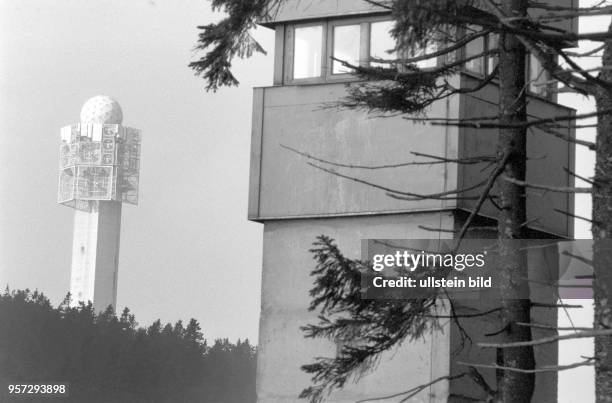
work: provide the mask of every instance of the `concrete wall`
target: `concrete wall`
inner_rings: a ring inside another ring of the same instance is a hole
[[[111,304],[115,308],[116,301],[120,232],[121,210],[121,202],[105,201],[99,202],[90,202],[90,211],[75,210],[73,240],[71,280],[71,293],[74,303],[92,301],[96,312],[103,311]]]
[[[574,167],[574,158],[575,148],[573,144],[538,130],[529,130],[527,142],[528,155],[527,182],[555,186],[572,187],[574,182],[573,177],[567,174],[563,168]],[[573,195],[564,193],[549,192],[527,188],[527,198],[528,220],[535,220],[529,227],[563,237],[573,237],[573,220],[553,209],[573,212]],[[498,129],[482,129],[462,128],[460,138],[460,154],[465,157],[483,155],[495,155]],[[494,116],[498,114],[498,88],[493,84],[476,93],[462,96],[460,116],[464,118],[470,118],[486,116]],[[531,97],[528,106],[528,112],[531,119],[572,115],[576,111],[537,97]],[[482,165],[463,165],[459,167],[458,187],[465,187],[483,180]],[[574,132],[569,126],[569,122],[560,122],[561,128],[555,130],[563,135],[574,137]],[[482,214],[492,217],[496,217],[497,209],[487,201],[482,210]],[[467,75],[462,75],[462,86],[469,87],[477,85],[477,80]],[[459,206],[470,211],[474,204],[474,200],[461,200]]]
[[[452,209],[458,207],[471,210],[475,200],[433,200],[407,201],[390,198],[385,190],[319,170],[308,163],[315,163],[343,174],[384,187],[419,194],[431,194],[472,186],[486,179],[489,171],[482,171],[486,164],[472,165],[443,164],[407,166],[399,168],[375,170],[342,168],[316,162],[282,147],[288,146],[322,159],[353,165],[375,165],[429,160],[411,155],[413,151],[452,159],[485,155],[494,156],[496,152],[497,129],[488,130],[427,125],[413,122],[400,116],[382,118],[365,112],[328,107],[346,95],[345,84],[328,84],[259,88],[255,89],[252,134],[250,193],[248,215],[251,220],[365,214],[381,214]],[[529,155],[527,178],[529,182],[560,186],[573,186],[573,179],[562,168],[574,166],[574,148],[570,143],[534,129],[529,132],[528,143]],[[528,190],[528,219],[534,219],[533,228],[560,236],[571,237],[573,233],[573,220],[553,210],[573,211],[573,198],[569,194]],[[492,84],[477,93],[458,96],[434,104],[427,112],[428,117],[465,118],[498,115],[497,86]],[[529,104],[529,113],[534,118],[558,116],[575,113],[575,111],[533,96]],[[461,86],[476,86],[476,80],[468,75],[461,74]],[[487,201],[482,213],[493,218],[496,214],[495,207]],[[566,123],[565,128],[557,129],[562,134],[574,136]],[[461,195],[477,197],[479,192],[475,190]]]
[[[315,356],[334,357],[337,347],[329,341],[305,339],[299,328],[309,323],[316,323],[316,313],[308,312],[307,308],[310,302],[309,292],[314,279],[309,275],[316,265],[309,251],[317,235],[323,234],[333,237],[347,258],[359,259],[361,255],[361,239],[373,238],[386,239],[424,238],[432,237],[432,233],[418,228],[418,225],[448,228],[454,227],[452,214],[428,213],[364,217],[267,221],[264,227],[264,240],[261,317],[260,322],[257,373],[257,395],[259,403],[280,403],[303,402],[296,398],[301,390],[310,385],[310,377],[299,369],[301,365],[313,362]],[[350,383],[329,398],[328,402],[345,403],[400,392],[448,374],[449,362],[450,333],[445,325],[445,332],[435,332],[425,340],[404,343],[396,350],[384,355],[375,371],[365,376],[356,384]],[[448,384],[441,382],[421,393],[409,402],[444,402],[448,393]],[[399,401],[391,399],[384,402]]]
[[[282,147],[284,145],[326,160],[357,165],[375,165],[429,160],[409,154],[411,151],[456,158],[458,150],[458,130],[450,127],[436,127],[414,123],[399,116],[382,118],[359,111],[325,107],[347,95],[344,84],[317,85],[259,88],[255,90],[252,135],[251,172],[249,210],[249,218],[255,220],[336,215],[386,213],[447,209],[456,207],[455,201],[435,200],[408,201],[393,199],[382,190],[316,169],[308,163],[315,162]],[[337,168],[321,164],[345,174],[385,187],[420,194],[438,193],[456,188],[457,173],[454,164],[421,165],[378,170]],[[431,116],[458,117],[459,97],[434,104],[430,112]]]

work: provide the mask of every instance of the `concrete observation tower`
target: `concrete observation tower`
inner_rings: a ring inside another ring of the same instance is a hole
[[[123,114],[120,105],[109,96],[97,96],[90,99],[83,105],[80,116],[80,123],[62,127],[61,132],[58,203],[75,209],[70,289],[73,304],[92,302],[96,312],[103,311],[111,304],[115,309],[116,302],[122,202],[137,205],[140,161],[141,130],[122,126]]]
[[[248,219],[263,225],[262,291],[257,364],[257,403],[304,402],[297,397],[303,388],[312,384],[310,376],[299,368],[314,361],[316,357],[332,357],[347,343],[305,338],[300,326],[318,322],[316,313],[308,310],[313,279],[309,274],[316,264],[309,250],[318,235],[324,234],[334,239],[347,258],[362,259],[362,239],[452,239],[475,207],[475,198],[398,200],[373,187],[313,168],[308,158],[288,150],[287,146],[323,160],[362,166],[370,166],[422,160],[410,156],[413,151],[450,160],[496,154],[498,131],[459,127],[427,126],[396,116],[381,117],[362,110],[324,108],[347,96],[347,84],[357,84],[360,79],[334,60],[348,60],[354,65],[370,66],[374,58],[390,59],[388,50],[397,47],[391,31],[395,23],[390,11],[364,0],[285,0],[272,17],[260,23],[275,32],[273,86],[254,89]],[[459,329],[450,322],[440,321],[441,329],[382,354],[374,370],[327,396],[325,402],[346,403],[396,394],[384,402],[398,402],[407,396],[401,392],[418,385],[431,384],[407,401],[433,403],[457,401],[456,396],[472,396],[485,399],[470,380],[434,381],[466,370],[456,361],[488,363],[497,362],[494,350],[460,349],[462,341]],[[454,88],[480,88],[477,92],[463,93],[432,103],[427,116],[461,121],[499,114],[499,83],[482,81],[496,68],[496,58],[477,57],[498,46],[494,37],[486,37],[456,51],[452,61],[474,55],[449,81]],[[388,169],[362,170],[325,166],[338,172],[383,186],[425,195],[474,187],[483,180],[484,165],[446,164],[427,164]],[[569,143],[535,129],[528,137],[527,182],[572,187],[573,179],[563,168],[574,166],[574,147]],[[527,195],[528,230],[532,239],[573,239],[573,220],[557,211],[573,211],[573,197],[567,194],[529,191]],[[557,102],[556,91],[549,91],[551,81],[535,56],[529,55],[528,115],[535,119],[566,115],[575,112]],[[556,402],[557,378],[555,373],[538,373],[533,402]],[[496,227],[497,207],[488,200],[481,208],[476,227]],[[474,343],[492,341],[481,334],[500,330],[494,319],[472,324],[480,331],[472,333]],[[538,365],[557,364],[556,344],[536,352]],[[533,313],[534,322],[556,324],[556,313],[537,312]],[[418,64],[423,69],[442,67],[448,62],[443,56]],[[495,231],[470,232],[469,238],[496,238]],[[557,129],[570,138],[575,135],[571,122]],[[576,33],[576,24],[565,21],[558,28]],[[495,384],[496,371],[482,371],[489,384]],[[555,0],[555,6],[573,7],[571,0]],[[440,228],[437,234],[427,228]]]

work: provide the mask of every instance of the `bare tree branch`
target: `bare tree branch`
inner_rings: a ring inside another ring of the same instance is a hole
[[[558,187],[540,184],[533,184],[525,181],[521,181],[516,179],[505,176],[502,176],[502,179],[516,185],[530,188],[537,189],[554,192],[565,193],[592,193],[592,187],[585,188],[581,187]]]
[[[431,165],[448,163],[452,163],[469,165],[494,161],[497,159],[493,156],[470,157],[455,159],[416,152],[411,152],[412,155],[425,157],[433,159],[435,161],[413,161],[393,164],[375,165],[370,165],[350,164],[337,162],[321,158],[280,143],[280,146],[297,154],[313,160],[319,162],[337,167],[355,169],[377,170],[382,169],[396,168],[408,166]]]
[[[497,168],[491,174],[486,182],[485,187],[482,191],[481,195],[461,229],[458,236],[458,240],[456,248],[458,248],[461,242],[465,235],[467,230],[479,212],[482,207],[484,203],[488,198],[489,194],[495,183],[497,179],[503,172],[510,158],[510,154],[505,154],[498,164]]]
[[[563,335],[557,335],[534,340],[508,343],[478,343],[477,345],[483,348],[510,348],[528,346],[534,346],[552,343],[560,341],[582,338],[591,338],[599,336],[608,336],[612,335],[612,329],[599,329],[595,330],[584,331]]]
[[[567,216],[570,217],[578,219],[592,223],[593,221],[594,220],[581,216],[562,210],[554,208],[553,211],[554,211]]]
[[[530,327],[538,329],[556,331],[588,331],[593,330],[592,328],[582,327],[560,327],[542,324],[534,323],[529,323],[517,322],[516,325]]]
[[[390,395],[373,398],[369,398],[356,401],[355,403],[361,403],[377,401],[390,399],[402,396],[408,394],[408,396],[406,396],[400,401],[402,402],[414,396],[423,390],[435,384],[445,380],[451,380],[458,379],[467,375],[468,375],[467,371],[456,375],[443,376],[436,379],[428,383],[420,385],[406,391]]]
[[[566,167],[563,167],[563,170],[568,174],[576,178],[586,182],[592,185],[595,185],[595,182],[592,180],[583,176],[581,176],[577,174],[573,171]]]
[[[552,366],[544,366],[539,368],[531,369],[525,369],[510,367],[501,366],[494,364],[489,365],[485,364],[471,363],[457,361],[457,364],[467,366],[478,368],[486,368],[499,370],[516,372],[523,373],[535,373],[556,372],[575,368],[583,366],[590,366],[594,365],[594,359],[590,359],[583,362],[568,365]]]
[[[459,199],[467,199],[472,197],[464,197],[458,196],[450,198],[447,198],[443,196],[463,193],[477,188],[483,185],[484,182],[462,189],[458,189],[432,194],[420,194],[409,192],[401,191],[383,186],[355,177],[343,174],[331,169],[326,168],[309,162],[308,165],[320,170],[342,178],[346,179],[388,192],[388,196],[404,200],[414,200],[431,199],[446,200],[450,199],[454,200]],[[407,196],[408,198],[402,196]]]

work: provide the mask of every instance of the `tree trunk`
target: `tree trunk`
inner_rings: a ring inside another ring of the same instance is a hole
[[[525,188],[501,179],[499,183],[500,211],[498,218],[498,241],[500,252],[501,323],[505,330],[501,335],[501,342],[514,342],[531,340],[531,331],[529,327],[516,325],[517,322],[529,323],[531,304],[529,297],[528,273],[526,254],[522,251],[517,240],[523,238],[523,225],[526,221],[526,205]],[[500,124],[506,125],[526,122],[527,117],[526,108],[526,49],[515,36],[507,34],[500,39],[499,73],[500,77]],[[510,155],[503,175],[524,182],[526,171],[526,128],[502,128],[499,133],[498,156]],[[536,375],[504,371],[498,376],[498,400],[505,403],[529,403],[533,394]],[[518,347],[503,350],[498,353],[499,364],[509,368],[534,369],[535,363],[533,347]],[[527,15],[527,0],[509,0],[501,3],[507,15]]]
[[[612,116],[607,114],[599,117],[597,126],[596,155],[592,216],[593,255],[594,281],[594,329],[612,329],[612,242],[611,238],[612,232]],[[595,338],[595,375],[596,397],[597,403],[612,403],[612,336],[600,336]],[[605,88],[599,87],[595,94],[597,110],[612,108],[612,91]],[[601,64],[608,66],[612,64],[612,40],[607,40]],[[604,81],[612,82],[612,71],[603,69],[600,76]],[[612,24],[608,30],[612,31]]]

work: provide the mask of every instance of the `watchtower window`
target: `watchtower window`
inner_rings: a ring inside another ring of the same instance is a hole
[[[297,79],[312,78],[321,76],[322,55],[323,43],[323,29],[322,25],[313,25],[315,26],[295,27],[295,33],[293,69],[293,77]]]
[[[370,28],[370,41],[369,45],[370,49],[370,59],[392,60],[397,58],[396,45],[396,40],[391,36],[391,31],[394,25],[392,21],[380,21],[371,23]],[[384,67],[389,64],[372,61],[370,66],[377,67]]]
[[[342,64],[341,60],[355,66],[359,66],[360,56],[360,51],[361,45],[360,41],[361,35],[361,28],[360,24],[355,24],[351,25],[337,25],[333,27],[333,49],[332,74],[342,74],[351,73],[352,69],[348,68]]]
[[[529,74],[528,78],[529,82],[529,88],[532,93],[540,95],[546,97],[549,91],[548,90],[549,79],[547,73],[538,59],[533,54],[529,54],[529,58],[528,62],[529,66]]]
[[[391,33],[394,25],[393,21],[388,20],[370,23],[370,58],[375,60],[370,61],[370,66],[377,67],[388,67],[393,64],[381,62],[376,62],[375,59],[379,59],[388,61],[398,59],[398,54],[396,42]],[[435,52],[437,46],[431,42],[425,49],[421,48],[409,50],[403,50],[399,52],[400,58],[407,59],[418,57]],[[436,67],[438,62],[436,56],[418,61],[414,64],[421,69],[432,68]]]
[[[433,53],[436,49],[436,43],[432,42],[426,49],[397,50],[396,41],[392,34],[394,21],[378,16],[373,17],[329,20],[287,26],[285,39],[288,45],[284,49],[287,56],[284,60],[286,66],[284,82],[288,84],[310,84],[328,82],[335,82],[355,79],[354,71],[343,63],[355,66],[389,67],[395,65],[389,61],[400,59],[405,59]],[[435,68],[438,64],[438,58],[434,57],[421,60],[415,63],[420,68]]]
[[[492,74],[494,70],[497,66],[500,59],[497,54],[489,54],[487,62],[487,74]],[[489,34],[487,37],[487,50],[499,50],[499,36],[496,34]]]
[[[470,72],[480,75],[485,75],[485,60],[484,56],[479,56],[485,52],[485,42],[484,37],[480,37],[471,41],[466,45],[465,50],[465,59],[467,60],[465,64],[465,69]],[[467,34],[474,34],[479,30],[472,29],[468,29]]]
[[[359,18],[344,18],[321,20],[296,24],[288,24],[282,27],[282,39],[280,48],[283,52],[281,67],[283,84],[313,84],[349,81],[358,79],[353,70],[341,62],[355,66],[394,67],[401,71],[406,71],[405,66],[406,60],[422,56],[427,56],[413,63],[421,69],[432,69],[438,66],[452,63],[459,59],[469,59],[464,63],[463,70],[482,79],[493,72],[498,63],[498,55],[493,52],[499,48],[499,36],[494,34],[483,35],[474,39],[461,49],[438,57],[433,56],[437,50],[449,46],[448,39],[456,35],[453,30],[431,37],[425,48],[399,48],[392,34],[395,22],[387,16],[368,16]],[[527,59],[528,69],[529,93],[551,98],[551,88],[550,78],[535,57],[531,56]],[[462,30],[461,35],[477,34],[482,28],[471,26]]]

